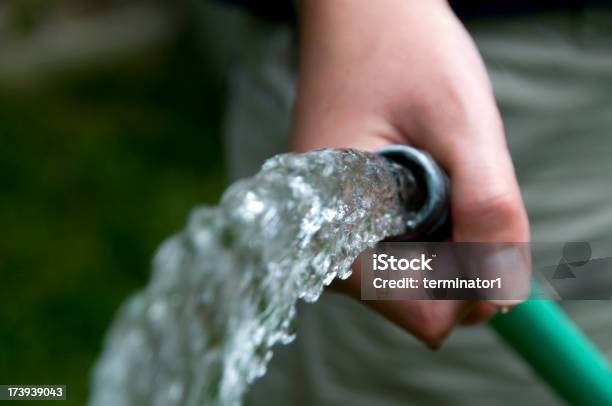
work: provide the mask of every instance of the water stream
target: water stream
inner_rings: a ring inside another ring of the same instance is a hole
[[[324,149],[303,154],[284,154],[269,159],[255,177],[234,183],[224,194],[218,206],[194,208],[183,230],[163,242],[155,255],[150,283],[122,306],[107,335],[103,352],[94,369],[89,405],[93,406],[164,405],[238,405],[252,380],[264,374],[276,343],[289,344],[294,336],[293,324],[297,299],[314,302],[335,277],[348,278],[353,261],[361,251],[387,236],[401,234],[414,214],[406,209],[406,202],[415,186],[413,177],[401,167],[377,155],[353,150]]]

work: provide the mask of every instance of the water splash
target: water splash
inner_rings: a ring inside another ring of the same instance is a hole
[[[298,298],[314,302],[335,277],[348,278],[353,261],[361,251],[387,236],[401,234],[414,214],[406,210],[406,201],[416,184],[410,173],[378,155],[352,150],[323,149],[302,154],[283,154],[268,160],[256,176],[233,184],[224,194],[218,206],[194,209],[184,230],[164,242],[155,256],[152,277],[145,289],[126,302],[118,314],[107,336],[104,353],[95,366],[90,406],[155,405],[238,405],[252,380],[264,374],[275,344],[291,342],[294,336],[292,327]]]

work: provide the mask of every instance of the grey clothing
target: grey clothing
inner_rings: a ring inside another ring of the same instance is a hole
[[[509,145],[530,219],[533,241],[588,241],[612,235],[612,15],[586,12],[581,16],[549,15],[476,22],[467,26],[484,58],[504,120]],[[291,346],[277,348],[267,375],[256,382],[247,398],[247,404],[270,405],[370,405],[451,404],[455,405],[524,404],[552,405],[561,403],[515,354],[502,345],[492,330],[484,326],[457,329],[439,352],[431,352],[413,338],[354,300],[334,294],[325,294],[317,304],[300,306],[297,339]],[[268,24],[255,30],[242,44],[246,51],[232,68],[225,133],[231,174],[235,178],[253,174],[264,159],[285,149],[290,127],[290,112],[294,94],[294,43],[291,27]],[[612,357],[612,305],[608,302],[563,302],[568,313],[608,356]]]

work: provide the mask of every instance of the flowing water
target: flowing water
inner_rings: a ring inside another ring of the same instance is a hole
[[[335,277],[348,278],[351,264],[361,251],[387,236],[402,234],[414,214],[405,208],[416,185],[410,173],[378,155],[352,150],[325,149],[301,154],[279,155],[267,161],[256,176],[233,184],[224,194],[218,206],[193,209],[185,229],[163,242],[154,259],[152,277],[147,286],[124,304],[115,319],[106,338],[104,352],[95,366],[89,403],[93,406],[152,405],[239,405],[250,383],[264,374],[276,343],[289,344],[294,337],[293,324],[297,299],[314,302]]]

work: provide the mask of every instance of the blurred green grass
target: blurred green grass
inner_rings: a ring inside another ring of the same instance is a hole
[[[141,55],[136,59],[68,75],[40,88],[0,93],[0,348],[0,384],[68,384],[68,404],[81,405],[85,402],[91,365],[100,351],[103,336],[115,311],[126,296],[143,286],[148,278],[150,261],[155,249],[164,238],[182,226],[191,207],[198,204],[215,204],[222,190],[224,181],[219,129],[221,87],[205,74],[206,67],[189,35],[183,35],[173,44],[148,55]]]

